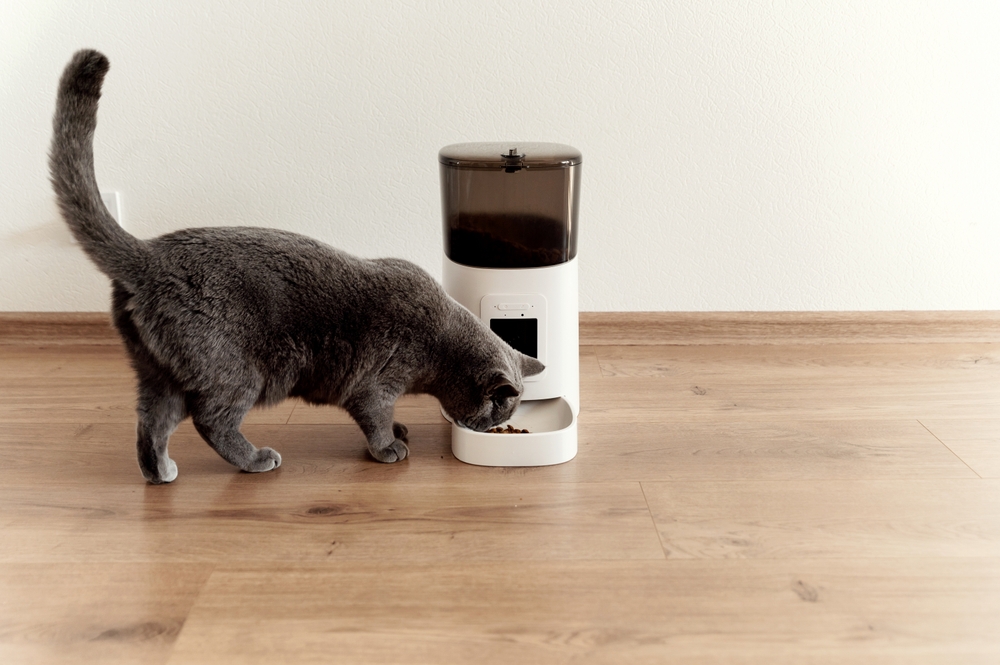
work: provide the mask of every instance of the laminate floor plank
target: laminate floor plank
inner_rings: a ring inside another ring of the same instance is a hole
[[[96,346],[90,345],[33,346],[29,345],[0,345],[0,365],[4,370],[4,386],[26,379],[39,378],[79,378],[132,379],[133,373],[123,346],[119,345]]]
[[[424,485],[409,483],[356,483],[346,486],[297,482],[297,477],[279,472],[264,475],[246,474],[178,480],[171,487],[145,487],[137,483],[110,487],[66,488],[0,487],[4,538],[0,545],[0,562],[202,562],[227,561],[317,562],[340,559],[398,561],[447,561],[531,559],[663,559],[663,555],[639,483],[560,484]]]
[[[115,664],[120,663],[165,663],[194,603],[212,570],[212,566],[185,564],[166,565],[142,563],[127,564],[83,563],[59,564],[5,562],[0,573],[0,661],[9,665],[33,663]]]
[[[431,424],[447,422],[441,414],[439,401],[429,395],[404,395],[397,401],[394,414],[394,419],[407,425],[414,424]],[[289,425],[317,424],[355,424],[345,410],[335,406],[325,405],[310,405],[303,402],[297,401],[297,405],[288,422]]]
[[[713,422],[624,423],[620,424],[593,423],[582,417],[579,436],[580,453],[575,463],[564,471],[553,468],[549,477],[592,482],[601,478],[652,480],[767,480],[838,479],[977,478],[975,472],[915,420],[797,420],[793,419],[753,420],[730,418]]]
[[[295,662],[386,663],[832,663],[855,662],[922,663],[986,663],[1000,656],[1000,634],[993,628],[1000,609],[1000,565],[994,559],[851,559],[820,561],[799,560],[761,561],[549,562],[426,564],[388,568],[372,563],[301,568],[276,567],[216,570],[194,607],[177,642],[171,663],[278,662],[295,653]]]
[[[744,558],[933,557],[1000,557],[1000,481],[976,479],[960,480],[894,480],[725,481],[721,482],[643,482],[643,488],[667,558]]]
[[[0,423],[59,423],[78,424],[101,423],[131,423],[134,427],[136,420],[134,383],[132,379],[113,380],[80,378],[23,381],[0,386]],[[244,422],[256,423],[285,424],[289,419],[297,403],[292,400],[287,400],[275,406],[251,409]]]
[[[667,381],[657,378],[609,378],[597,385],[584,386],[581,401],[586,407],[580,418],[593,422],[652,422],[659,423],[699,421],[802,419],[836,419],[853,420],[983,418],[993,417],[1000,402],[1000,379],[980,378],[973,380],[950,378],[881,381],[859,375],[843,377],[806,377],[799,380],[759,380],[737,377],[682,381]]]
[[[933,419],[925,419],[921,421],[924,426],[983,478],[1000,478],[1000,417],[996,418],[956,419],[939,420]],[[996,412],[1000,412],[999,404]]]
[[[879,419],[890,418],[981,418],[993,416],[1000,401],[1000,352],[995,344],[883,344],[756,346],[595,347],[605,380],[584,385],[584,403],[589,404],[586,414],[595,419],[636,421],[675,422],[685,418],[738,419],[811,418]]]

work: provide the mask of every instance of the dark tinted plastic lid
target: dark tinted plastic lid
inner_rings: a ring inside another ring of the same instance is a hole
[[[534,142],[479,142],[454,144],[442,148],[439,153],[439,162],[447,166],[459,168],[486,169],[504,168],[514,165],[524,168],[538,168],[542,169],[565,168],[582,163],[582,153],[572,146],[556,143]]]

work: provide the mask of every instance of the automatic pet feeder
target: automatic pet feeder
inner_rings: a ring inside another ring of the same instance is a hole
[[[579,351],[577,247],[581,152],[569,146],[551,143],[466,143],[447,146],[439,151],[445,252],[443,280],[445,291],[473,313],[514,348],[541,361],[547,367],[540,375],[525,378],[521,404],[508,423],[517,429],[528,429],[529,434],[502,434],[472,431],[452,424],[452,452],[462,462],[486,466],[542,466],[566,462],[576,456],[579,403]]]

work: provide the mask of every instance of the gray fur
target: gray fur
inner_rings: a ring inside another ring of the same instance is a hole
[[[50,159],[51,178],[62,214],[88,256],[113,282],[113,318],[132,360],[138,383],[137,453],[142,474],[151,483],[171,482],[178,469],[167,453],[168,438],[181,420],[190,415],[198,432],[223,458],[244,471],[267,471],[281,465],[281,456],[270,448],[255,448],[239,431],[245,415],[254,406],[273,405],[291,396],[316,404],[331,404],[345,408],[363,430],[372,456],[383,463],[407,458],[407,428],[393,421],[394,402],[405,393],[430,393],[464,426],[482,431],[507,420],[519,403],[523,377],[541,372],[541,363],[512,349],[445,293],[429,275],[414,264],[398,259],[360,259],[304,236],[278,230],[239,227],[186,229],[144,242],[118,227],[101,201],[94,172],[93,141],[101,84],[109,66],[106,57],[95,51],[79,51],[70,61],[60,81]]]

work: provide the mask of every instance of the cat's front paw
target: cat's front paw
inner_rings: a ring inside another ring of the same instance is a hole
[[[391,463],[403,460],[407,457],[409,452],[407,446],[402,440],[398,438],[388,446],[379,450],[370,449],[372,456],[377,460],[384,463]]]
[[[279,453],[273,449],[266,447],[259,449],[256,453],[253,461],[244,471],[257,473],[273,470],[281,465],[281,457]]]

